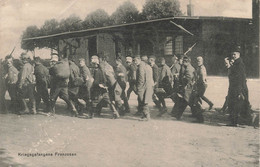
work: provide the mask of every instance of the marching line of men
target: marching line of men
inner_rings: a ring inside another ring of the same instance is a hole
[[[46,107],[45,112],[55,114],[55,104],[58,97],[66,102],[71,112],[72,116],[79,116],[86,115],[90,118],[101,115],[102,107],[108,105],[112,111],[114,120],[131,111],[128,102],[132,91],[137,95],[138,107],[137,115],[142,115],[141,120],[148,121],[150,118],[150,111],[148,105],[152,100],[159,109],[159,117],[167,112],[167,107],[165,102],[165,98],[171,98],[174,103],[171,113],[177,120],[181,119],[183,113],[187,106],[191,107],[192,116],[196,118],[199,123],[204,123],[202,103],[203,99],[209,106],[209,110],[213,107],[213,103],[204,95],[207,87],[207,73],[201,56],[196,58],[197,68],[195,69],[191,64],[191,59],[187,56],[181,55],[178,57],[172,56],[172,67],[167,66],[164,58],[160,57],[156,62],[156,56],[137,55],[133,57],[129,56],[126,57],[126,67],[124,66],[121,57],[116,57],[116,66],[113,68],[107,61],[109,55],[93,55],[91,58],[91,68],[87,67],[84,59],[79,59],[79,68],[73,60],[68,60],[69,56],[64,53],[59,58],[56,54],[52,56],[49,69],[41,64],[40,57],[35,57],[33,63],[27,54],[22,53],[21,58],[23,65],[20,72],[13,66],[13,60],[12,56],[8,56],[4,59],[7,66],[7,71],[4,77],[7,89],[11,98],[11,105],[13,111],[20,114],[29,113],[36,114],[42,99]],[[226,105],[229,108],[231,125],[236,126],[242,106],[245,111],[250,105],[248,99],[248,90],[246,84],[245,70],[239,51],[235,50],[230,58],[224,61],[228,63],[229,75],[229,88]],[[25,98],[29,98],[30,107],[28,107]],[[80,102],[79,99],[84,100],[85,105]],[[126,90],[127,81],[130,87]],[[50,87],[50,93],[47,92]],[[243,115],[249,114],[245,112]]]

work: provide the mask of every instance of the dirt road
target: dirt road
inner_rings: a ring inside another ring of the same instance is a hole
[[[20,116],[12,114],[0,114],[0,166],[19,166],[38,167],[42,166],[51,167],[67,166],[88,167],[155,167],[170,167],[174,166],[187,167],[191,166],[200,167],[216,166],[223,167],[259,167],[259,129],[255,129],[251,126],[233,127],[218,126],[217,122],[227,123],[227,116],[223,116],[214,111],[208,111],[204,113],[205,117],[205,124],[200,124],[192,123],[193,118],[188,117],[191,115],[188,108],[185,113],[182,121],[178,121],[171,117],[166,113],[161,117],[157,117],[158,111],[151,105],[152,120],[149,122],[140,122],[137,117],[133,115],[136,111],[136,107],[137,103],[133,95],[130,100],[131,108],[131,113],[119,119],[115,120],[111,119],[111,112],[107,109],[104,110],[101,118],[87,119],[81,119],[69,116],[63,101],[57,105],[58,114],[53,117],[49,117],[41,115],[24,115]],[[227,88],[221,81],[219,84],[215,84],[207,92],[207,96],[214,101],[216,107],[221,107]],[[258,81],[253,80],[248,83],[249,86],[251,103],[254,109],[259,109],[259,92]],[[171,101],[167,100],[168,109],[170,113],[172,105]],[[210,79],[210,82],[219,82],[218,78]]]

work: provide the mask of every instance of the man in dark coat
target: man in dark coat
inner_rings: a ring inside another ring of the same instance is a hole
[[[73,103],[69,98],[68,91],[68,85],[70,73],[69,74],[69,66],[67,58],[64,58],[60,61],[58,61],[58,56],[54,55],[53,56],[51,60],[52,67],[49,70],[49,72],[51,76],[51,86],[50,95],[51,111],[54,115],[55,113],[55,104],[58,97],[59,97],[65,101],[69,107],[71,111],[72,116],[77,116],[78,114],[78,113]],[[64,71],[66,70],[66,76],[63,77],[57,76],[56,71],[56,67],[60,65],[63,65],[63,68],[68,68],[68,69],[64,69]],[[68,75],[67,73],[68,71]]]
[[[238,115],[244,114],[242,115],[247,116],[249,116],[250,115],[248,111],[249,105],[248,94],[248,90],[246,82],[246,75],[244,63],[240,57],[240,47],[236,47],[232,53],[232,58],[234,61],[232,65],[229,69],[230,69],[229,78],[228,100],[228,107],[230,114],[230,126],[237,126],[238,122]]]
[[[143,115],[141,120],[147,121],[150,120],[150,111],[148,105],[148,103],[152,100],[153,90],[154,83],[153,80],[152,68],[146,63],[142,61],[141,60],[139,56],[134,57],[134,61],[136,64],[138,68],[137,67],[136,78],[136,90],[138,97],[138,105],[140,110]]]
[[[86,66],[85,59],[79,59],[80,67],[80,74],[83,80],[83,83],[81,87],[80,85],[79,92],[79,98],[84,100],[86,104],[86,109],[88,113],[90,112],[91,108],[91,88],[94,80],[88,67]]]
[[[179,92],[177,93],[177,97],[176,97],[174,106],[172,110],[172,115],[177,119],[179,120],[187,106],[189,105],[192,111],[193,114],[194,112],[197,119],[200,123],[204,122],[204,119],[202,115],[201,106],[199,103],[199,99],[197,94],[194,90],[195,78],[195,70],[190,63],[190,59],[188,57],[184,57],[183,59],[183,63],[184,71],[182,77],[181,79],[180,77],[181,84]]]
[[[39,61],[42,60],[38,57],[35,57],[34,60],[35,63],[34,72],[36,79],[36,89],[37,93],[36,94],[36,107],[38,110],[41,99],[42,99],[46,107],[46,112],[50,112],[50,103],[48,89],[50,83],[50,79],[49,70]]]
[[[31,58],[30,60],[30,56],[25,53],[22,53],[21,55],[21,59],[23,63],[23,66],[20,72],[18,82],[18,95],[19,101],[21,101],[24,108],[24,110],[20,113],[29,113],[36,114],[36,110],[35,91],[35,85],[36,81],[34,73],[34,67],[30,64]],[[29,109],[26,102],[25,98],[29,98],[30,105],[31,107],[31,112]]]

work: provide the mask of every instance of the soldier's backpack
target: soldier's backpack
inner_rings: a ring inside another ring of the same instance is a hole
[[[59,78],[64,79],[68,79],[70,76],[70,69],[68,61],[59,61],[53,68],[54,75]]]

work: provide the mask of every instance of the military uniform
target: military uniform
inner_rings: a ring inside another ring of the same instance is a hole
[[[181,84],[182,84],[176,98],[175,99],[175,103],[173,108],[172,111],[173,116],[177,118],[178,119],[180,119],[184,111],[188,105],[190,106],[192,113],[194,113],[196,117],[199,122],[203,122],[204,120],[201,110],[201,105],[197,102],[199,102],[199,99],[197,94],[194,90],[195,76],[195,70],[190,63],[185,67],[184,65],[183,68],[184,72],[183,70],[182,78],[180,78]]]
[[[138,98],[138,102],[139,108],[140,108],[144,118],[150,119],[150,111],[148,105],[148,104],[152,99],[154,82],[153,81],[153,74],[152,69],[149,65],[142,61],[139,63],[136,74],[136,86]]]
[[[93,78],[89,69],[85,64],[83,67],[80,67],[80,73],[83,80],[83,84],[84,85],[80,86],[79,91],[79,98],[84,100],[86,104],[86,108],[89,113],[91,109],[91,89],[93,82],[94,79]]]
[[[49,97],[48,88],[50,84],[50,79],[49,70],[42,64],[37,62],[36,64],[35,62],[34,72],[36,79],[36,92],[37,90],[36,99],[36,106],[37,110],[41,101],[41,98],[45,104],[46,108],[46,112],[49,112],[50,110],[50,101]]]
[[[159,67],[159,73],[158,86],[159,88],[163,88],[163,87],[165,83],[162,82],[166,82],[171,84],[169,85],[172,85],[172,74],[170,69],[165,63],[163,66]],[[165,93],[157,93],[158,99],[159,97],[160,107],[162,103],[162,106],[165,112],[167,110],[165,101],[164,98],[165,100],[167,93],[166,95],[166,91]],[[168,81],[163,80],[167,77]]]
[[[196,70],[196,83],[198,94],[202,100],[204,100],[210,107],[210,109],[213,105],[213,103],[206,97],[204,95],[205,92],[207,87],[207,74],[206,69],[204,65],[199,66]]]
[[[69,61],[70,73],[69,81],[68,86],[68,91],[70,100],[72,100],[76,106],[78,110],[82,112],[83,108],[83,104],[80,103],[78,99],[79,87],[80,86],[83,84],[83,80],[80,76],[80,70],[78,66],[72,61]]]
[[[133,63],[127,68],[129,87],[127,91],[127,97],[129,100],[131,92],[135,90],[136,88],[135,89],[136,83],[136,72],[137,68],[136,64]]]
[[[122,90],[121,98],[124,102],[125,112],[130,112],[130,109],[127,96],[126,95],[126,91],[125,93],[126,88],[127,76],[127,71],[125,67],[121,64],[117,66],[116,65],[115,72],[117,79],[117,81],[120,86]]]
[[[26,113],[29,112],[29,109],[25,100],[27,98],[29,98],[29,101],[31,105],[31,110],[33,114],[36,114],[36,110],[35,91],[35,83],[34,67],[28,62],[26,62],[22,68],[19,75],[18,86],[18,96],[22,103],[24,107]]]
[[[173,78],[173,87],[175,91],[177,91],[179,84],[179,76],[181,68],[181,65],[178,63],[174,63],[176,64],[173,64],[170,68]]]
[[[119,115],[115,107],[112,103],[110,99],[109,93],[107,87],[106,89],[107,78],[106,78],[104,73],[100,66],[96,67],[95,66],[92,70],[92,74],[94,81],[91,90],[92,106],[92,110],[90,110],[90,117],[93,117],[93,111],[98,115],[100,115],[102,108],[105,105],[103,104],[108,104],[112,110],[113,112],[113,117],[115,118],[119,117]],[[101,84],[102,86],[103,84],[104,88],[100,87]]]
[[[77,115],[77,111],[72,101],[69,99],[68,88],[69,77],[67,78],[65,78],[57,77],[55,73],[55,66],[59,64],[59,63],[64,64],[68,63],[68,61],[66,60],[62,60],[59,62],[57,62],[57,64],[50,68],[49,71],[49,72],[51,76],[51,88],[50,93],[51,111],[53,113],[55,113],[55,104],[58,97],[59,97],[65,101],[69,107],[73,115]]]

